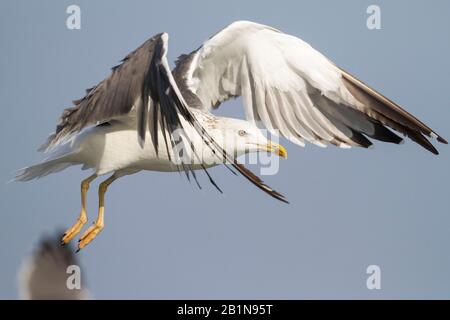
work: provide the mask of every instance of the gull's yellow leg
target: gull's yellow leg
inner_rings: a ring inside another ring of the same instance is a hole
[[[70,242],[81,230],[84,225],[87,221],[86,204],[86,200],[87,194],[90,184],[98,175],[94,174],[81,182],[81,211],[79,216],[75,224],[64,233],[61,240],[61,245],[64,245]]]
[[[104,225],[104,200],[105,194],[110,184],[115,181],[119,177],[114,174],[99,185],[99,207],[98,216],[96,220],[93,225],[89,227],[87,231],[83,234],[79,240],[78,247],[78,251],[83,248],[91,242],[98,234],[103,229]]]

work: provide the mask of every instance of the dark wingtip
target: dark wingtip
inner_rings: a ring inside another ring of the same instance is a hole
[[[272,189],[269,190],[271,191],[267,191],[265,192],[274,198],[284,203],[289,204],[290,204],[288,200],[283,195]],[[264,184],[262,185],[267,187],[267,185]]]
[[[290,203],[285,197],[285,196],[274,190],[273,191],[274,195],[275,193],[274,197],[280,201],[286,203],[286,204],[290,204]]]
[[[430,143],[429,147],[428,145],[425,146],[424,144],[423,147],[435,155],[439,155],[439,153],[437,149],[432,145]]]
[[[139,145],[142,149],[144,148],[145,140],[145,134],[143,137],[142,135],[138,133],[138,141]]]
[[[439,155],[439,153],[437,149],[430,143],[429,145],[422,145],[425,149],[429,151],[435,155]]]
[[[437,141],[444,144],[448,144],[447,140],[446,140],[440,136],[438,136]]]
[[[285,198],[283,195],[271,188],[262,181],[261,179],[248,169],[242,164],[240,163],[235,159],[233,164],[231,165],[238,171],[246,178],[256,186],[272,197],[278,200],[287,204],[289,204],[289,203]]]

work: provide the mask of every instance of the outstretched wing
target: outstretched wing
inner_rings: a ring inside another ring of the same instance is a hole
[[[329,143],[342,147],[358,146],[367,147],[373,145],[367,137],[387,142],[399,143],[403,140],[387,128],[387,126],[407,136],[433,153],[439,153],[424,136],[437,138],[439,142],[447,143],[426,125],[393,102],[336,66],[320,53],[303,41],[270,27],[250,22],[240,21],[230,25],[208,40],[197,50],[180,58],[174,71],[175,78],[183,94],[192,106],[204,109],[216,108],[223,102],[233,97],[242,96],[248,120],[275,133],[279,133],[296,144],[303,145],[305,140],[324,147]]]
[[[168,42],[168,36],[165,32],[151,38],[125,57],[120,65],[113,67],[111,75],[95,86],[87,90],[86,96],[74,102],[74,106],[64,110],[54,134],[51,135],[42,149],[46,150],[51,148],[71,135],[90,125],[100,124],[128,114],[134,107],[138,119],[137,123],[138,137],[141,143],[145,140],[145,134],[147,127],[151,128],[152,137],[155,141],[155,148],[158,149],[157,132],[158,128],[162,127],[170,133],[181,127],[180,115],[190,123],[195,122],[175,84],[166,57]]]

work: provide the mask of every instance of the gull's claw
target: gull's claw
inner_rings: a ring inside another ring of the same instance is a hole
[[[87,221],[87,218],[84,218],[82,215],[81,217],[77,219],[76,223],[63,234],[61,241],[61,245],[63,245],[63,246],[69,243],[81,230],[84,225]]]
[[[98,222],[96,221],[93,225],[88,228],[88,229],[81,237],[78,241],[78,248],[77,252],[79,251],[87,245],[101,232],[103,228],[103,224],[102,222]]]

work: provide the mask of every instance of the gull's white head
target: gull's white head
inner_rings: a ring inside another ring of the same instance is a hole
[[[287,155],[286,149],[282,146],[272,141],[268,140],[258,127],[251,123],[250,122],[239,119],[220,117],[209,118],[204,124],[205,128],[215,141],[219,143],[227,152],[230,155],[237,157],[248,153],[257,152],[269,152],[274,153],[286,159]]]

